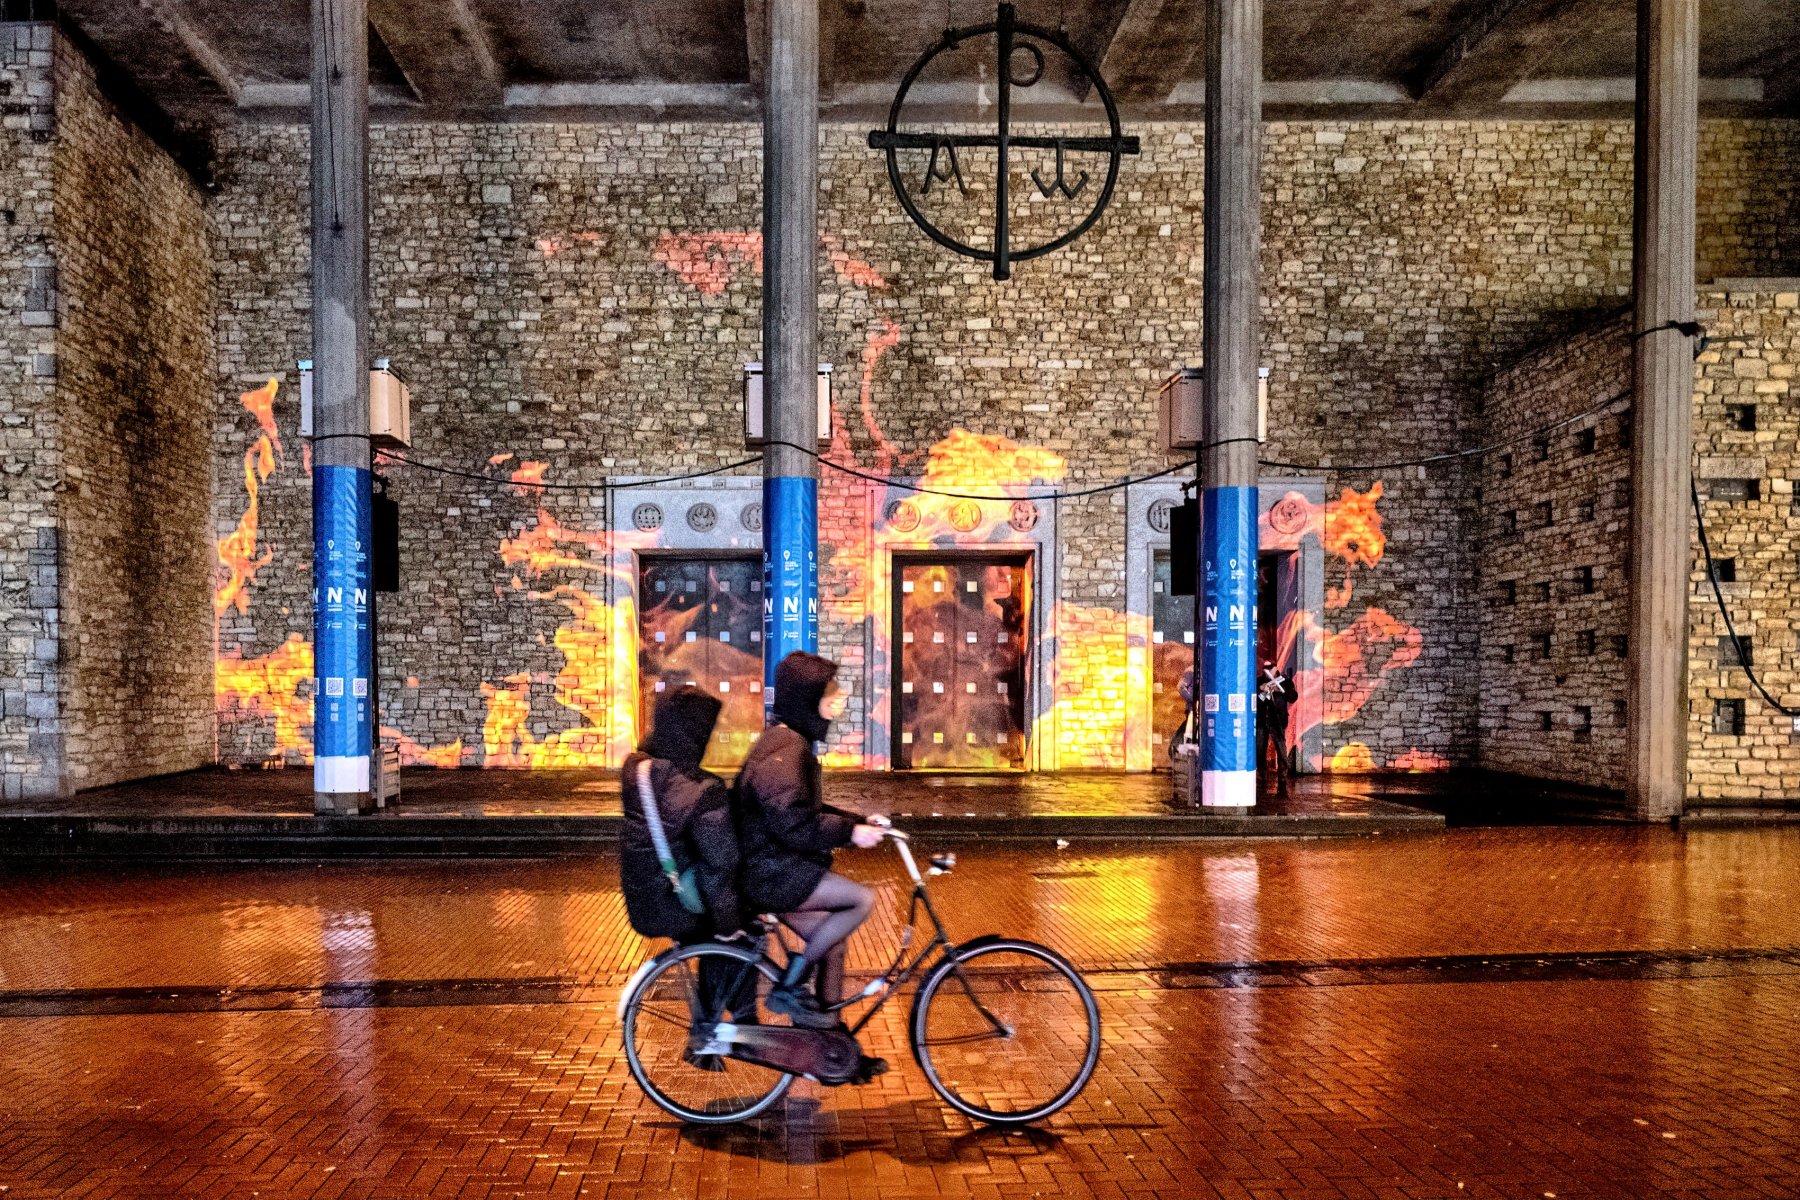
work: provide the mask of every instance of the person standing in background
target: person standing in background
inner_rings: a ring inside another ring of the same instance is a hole
[[[1264,659],[1261,668],[1257,698],[1258,763],[1264,762],[1272,749],[1278,795],[1287,793],[1290,768],[1288,757],[1288,722],[1291,705],[1299,699],[1297,689],[1292,680],[1278,669],[1273,661]]]

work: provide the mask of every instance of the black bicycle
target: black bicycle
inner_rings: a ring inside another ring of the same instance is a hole
[[[885,827],[913,884],[907,920],[896,955],[886,970],[836,1008],[872,999],[874,1003],[845,1031],[798,1028],[769,1009],[765,999],[783,976],[784,965],[769,955],[774,946],[791,953],[777,926],[769,925],[751,946],[715,942],[672,948],[645,963],[626,986],[619,1001],[626,1053],[633,1078],[656,1104],[684,1121],[723,1125],[755,1117],[781,1100],[797,1075],[837,1084],[853,1076],[860,1048],[855,1037],[902,986],[920,977],[908,1023],[910,1050],[932,1087],[948,1104],[975,1120],[999,1125],[1039,1121],[1064,1107],[1081,1091],[1095,1070],[1100,1048],[1100,1022],[1095,996],[1075,968],[1058,953],[1030,941],[991,935],[958,944],[948,937],[904,833]],[[934,936],[908,960],[921,911],[930,919]],[[949,873],[956,857],[949,853],[931,859],[929,875]]]

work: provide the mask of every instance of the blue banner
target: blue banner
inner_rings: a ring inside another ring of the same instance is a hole
[[[1238,807],[1255,803],[1256,592],[1258,543],[1257,512],[1258,493],[1256,487],[1219,487],[1204,489],[1202,505],[1203,647],[1199,699],[1202,712],[1202,801],[1205,805]]]
[[[765,705],[772,704],[775,668],[782,659],[795,650],[816,652],[818,644],[818,585],[817,480],[805,477],[776,477],[764,479],[764,593]]]
[[[372,651],[370,622],[371,570],[370,559],[372,478],[368,468],[317,465],[313,469],[315,661],[315,789],[326,793],[368,792],[372,736],[370,699]]]

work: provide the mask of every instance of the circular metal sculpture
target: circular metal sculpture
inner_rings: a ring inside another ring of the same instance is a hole
[[[884,514],[891,529],[900,533],[911,533],[920,526],[921,515],[916,504],[911,501],[895,501],[889,503]]]
[[[1002,3],[993,23],[945,31],[941,40],[918,59],[903,78],[890,109],[886,128],[869,132],[869,147],[885,151],[889,179],[905,211],[929,237],[953,252],[993,264],[993,279],[1009,279],[1012,263],[1038,257],[1068,245],[1094,225],[1111,200],[1123,155],[1140,153],[1138,138],[1122,134],[1117,104],[1099,70],[1062,32],[1017,22],[1014,5]],[[914,84],[933,61],[963,44],[989,38],[995,39],[997,122],[994,134],[967,134],[900,128],[901,113]],[[954,184],[962,196],[969,194],[958,157],[958,149],[989,148],[996,150],[994,228],[990,248],[975,247],[947,233],[924,214],[901,169],[900,151],[929,152],[917,194],[926,195],[936,183]],[[1105,136],[1015,135],[1011,128],[1012,89],[1035,87],[1046,75],[1046,48],[1064,55],[1093,87],[1105,110],[1109,130]],[[1090,172],[1081,169],[1071,183],[1064,158],[1068,153],[1106,155],[1105,181],[1093,191],[1093,203],[1071,228],[1031,245],[1016,247],[1010,243],[1010,180],[1014,150],[1049,151],[1054,157],[1052,165],[1031,167],[1027,175],[1043,200],[1059,195],[1072,202],[1089,188]]]
[[[717,510],[711,503],[697,503],[688,508],[686,516],[687,524],[693,531],[703,533],[712,531],[717,523]]]
[[[968,500],[959,500],[949,508],[949,522],[956,531],[964,533],[972,532],[980,525],[983,513],[981,506],[976,502]]]

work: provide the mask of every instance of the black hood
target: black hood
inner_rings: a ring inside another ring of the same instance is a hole
[[[654,706],[651,729],[639,745],[639,750],[653,758],[667,760],[686,772],[698,769],[722,707],[720,700],[694,689],[685,687],[664,695]]]
[[[819,710],[827,689],[836,676],[838,666],[825,658],[802,651],[793,651],[778,664],[775,677],[775,695],[772,711],[775,718],[814,742],[824,741],[829,728],[829,721]]]

